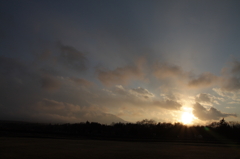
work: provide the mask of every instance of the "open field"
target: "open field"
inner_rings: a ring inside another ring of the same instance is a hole
[[[22,138],[4,137],[0,137],[0,158],[5,159],[11,159],[15,158],[20,159],[63,159],[67,158],[68,159],[82,158],[87,159],[101,159],[99,158],[108,159],[118,159],[122,158],[126,159],[139,158],[154,158],[173,159],[171,158],[186,159],[190,158],[199,159],[214,159],[212,158],[221,159],[240,159],[240,146],[234,145],[201,144],[191,143],[187,144],[187,143],[158,142],[130,142],[112,141],[90,140],[77,140],[63,139],[29,138]]]

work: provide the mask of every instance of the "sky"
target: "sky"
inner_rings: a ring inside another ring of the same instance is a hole
[[[206,124],[225,118],[226,121],[240,121],[240,10],[240,1],[236,0],[203,0],[199,1],[185,0],[100,0],[67,0],[23,0],[0,0],[0,116],[0,120],[12,120],[57,123],[75,123],[88,121],[109,124],[113,122],[136,122],[145,119],[151,119],[157,122],[184,122],[183,118],[190,117],[188,124]]]

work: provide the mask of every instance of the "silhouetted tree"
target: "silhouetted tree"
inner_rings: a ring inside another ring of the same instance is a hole
[[[114,123],[111,125],[106,125],[95,122],[91,122],[87,121],[85,122],[72,124],[68,123],[64,124],[48,124],[34,123],[0,122],[0,136],[7,135],[25,135],[40,136],[63,137],[61,136],[70,137],[100,138],[133,139],[144,139],[167,140],[194,140],[199,139],[195,136],[202,136],[202,140],[213,140],[215,141],[225,139],[231,139],[235,141],[240,141],[240,126],[239,122],[226,122],[224,118],[217,122],[213,122],[206,126],[196,126],[198,125],[188,126],[184,125],[181,123],[156,123],[155,121],[146,119],[135,123]]]

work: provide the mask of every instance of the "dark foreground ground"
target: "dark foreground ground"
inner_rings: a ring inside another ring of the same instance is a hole
[[[81,140],[59,139],[33,138],[24,138],[4,137],[0,137],[0,158],[3,159],[76,159],[122,159],[127,159],[138,158],[143,159],[156,158],[171,159],[175,158],[180,159],[186,159],[190,158],[197,159],[240,159],[240,146],[238,145],[215,144],[187,143],[161,142],[131,142],[115,141],[93,140]]]

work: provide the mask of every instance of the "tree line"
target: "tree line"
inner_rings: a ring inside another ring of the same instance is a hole
[[[136,140],[141,139],[155,141],[185,141],[189,140],[194,141],[206,141],[229,142],[240,142],[240,122],[227,122],[223,119],[217,122],[213,122],[210,124],[204,126],[196,125],[188,126],[181,123],[169,123],[161,122],[157,123],[152,120],[146,119],[135,123],[113,123],[110,125],[101,124],[96,122],[83,122],[79,123],[51,124],[35,123],[21,122],[0,122],[0,136],[21,136],[44,137],[66,137],[77,138],[108,139],[131,140]]]

